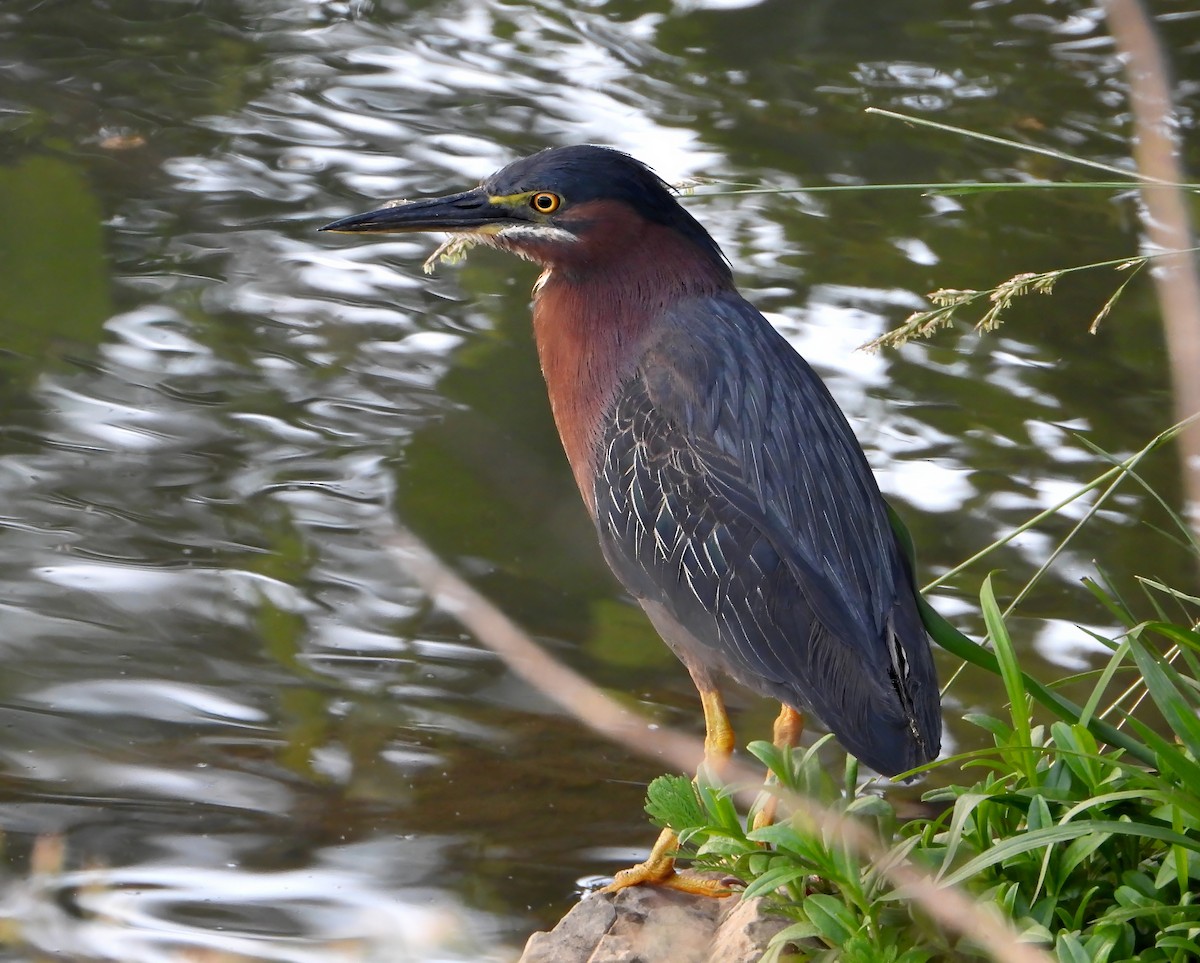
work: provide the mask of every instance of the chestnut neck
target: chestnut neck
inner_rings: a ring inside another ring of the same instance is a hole
[[[656,335],[656,325],[670,307],[687,298],[714,294],[733,287],[729,266],[669,226],[646,221],[615,202],[595,202],[587,206],[592,230],[569,249],[556,251],[535,293],[533,316],[534,335],[555,421],[572,470],[589,510],[594,514],[593,486],[604,419],[615,400],[618,389],[632,374]]]

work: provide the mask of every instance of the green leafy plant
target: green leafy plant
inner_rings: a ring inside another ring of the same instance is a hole
[[[850,758],[839,782],[819,759],[825,739],[805,751],[786,753],[769,743],[753,743],[748,749],[766,766],[782,799],[798,794],[867,824],[887,850],[883,861],[861,861],[843,841],[796,816],[753,831],[753,813],[739,814],[728,789],[707,781],[664,776],[650,786],[646,808],[656,822],[679,835],[681,856],[745,881],[745,896],[764,896],[793,923],[773,941],[767,960],[782,960],[792,944],[802,946],[803,959],[912,962],[985,959],[982,950],[939,931],[884,875],[887,863],[908,861],[931,871],[942,884],[961,886],[1015,922],[1028,939],[1045,944],[1062,961],[1174,963],[1200,958],[1200,653],[1200,599],[1155,579],[1139,579],[1142,600],[1135,607],[1101,576],[1083,585],[1113,618],[1113,633],[1087,633],[1110,654],[1095,671],[1059,682],[1091,681],[1091,692],[1080,706],[1024,671],[989,575],[980,588],[980,606],[991,646],[984,647],[960,634],[921,600],[930,636],[966,661],[998,678],[1007,697],[1008,715],[972,714],[965,718],[988,734],[992,745],[926,766],[958,769],[964,775],[924,796],[937,815],[904,823],[882,794],[859,785],[856,761]],[[1176,426],[1075,493],[1100,489],[1093,511],[1121,481],[1146,485],[1136,471],[1142,459],[1174,435]],[[1200,544],[1183,519],[1168,510],[1182,541],[1200,564]],[[912,539],[897,518],[892,522],[910,555]]]
[[[819,760],[822,743],[790,755],[765,742],[748,747],[776,779],[783,794],[800,793],[865,822],[889,845],[888,860],[911,860],[935,872],[942,883],[961,885],[1017,922],[1029,938],[1048,944],[1062,961],[1185,961],[1200,958],[1200,684],[1200,633],[1196,628],[1198,602],[1155,581],[1146,588],[1176,604],[1180,618],[1138,621],[1115,593],[1092,582],[1090,588],[1121,618],[1126,630],[1116,639],[1100,639],[1112,652],[1077,720],[1035,725],[1022,670],[988,579],[979,596],[1009,700],[1008,718],[975,714],[967,719],[989,733],[994,746],[940,762],[975,774],[973,780],[930,792],[925,799],[941,808],[937,816],[902,824],[887,799],[858,787],[853,760],[838,783]],[[745,896],[767,896],[794,923],[776,938],[769,959],[782,959],[789,943],[800,942],[812,960],[919,961],[983,958],[979,951],[945,936],[928,924],[874,864],[860,862],[845,844],[795,818],[748,832],[726,789],[707,783],[666,776],[652,784],[647,808],[655,820],[679,833],[681,852],[699,864],[746,880]],[[1102,745],[1088,727],[1119,670],[1137,669],[1139,689],[1159,712],[1153,725],[1111,703],[1098,714],[1119,715],[1153,765],[1147,768],[1124,749]]]

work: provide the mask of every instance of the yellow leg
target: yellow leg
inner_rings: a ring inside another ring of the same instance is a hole
[[[735,746],[735,735],[720,693],[716,688],[699,690],[704,713],[706,733],[704,742],[705,750],[705,764],[714,775],[719,775],[731,757]]]
[[[804,714],[787,705],[781,705],[781,711],[774,723],[773,730],[773,740],[775,745],[782,749],[791,749],[797,746],[804,730],[805,720]]]
[[[674,854],[679,840],[671,829],[664,829],[644,862],[616,874],[613,881],[602,892],[616,892],[629,886],[650,884],[699,895],[722,897],[732,894],[732,890],[718,880],[676,870]],[[705,766],[713,776],[719,775],[732,755],[735,744],[735,735],[719,691],[714,687],[706,687],[698,684],[705,718]]]
[[[797,745],[803,732],[805,721],[803,714],[787,705],[783,705],[773,727],[773,743],[782,750],[789,751]],[[778,797],[772,794],[766,800],[755,816],[752,829],[759,829],[772,824],[775,819],[778,801]]]

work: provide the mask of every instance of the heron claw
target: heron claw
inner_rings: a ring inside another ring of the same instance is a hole
[[[731,886],[732,878],[716,878],[691,871],[677,871],[674,867],[674,860],[669,860],[665,864],[653,865],[648,861],[618,872],[611,883],[599,891],[605,893],[616,893],[630,886],[651,885],[689,894],[714,898],[723,898],[734,894],[735,890]]]
[[[646,860],[630,868],[618,872],[611,883],[599,892],[616,893],[631,886],[654,885],[682,892],[718,898],[730,895],[735,891],[730,887],[728,879],[716,878],[689,871],[681,872],[676,870],[674,853],[678,843],[677,837],[669,830],[663,830]]]

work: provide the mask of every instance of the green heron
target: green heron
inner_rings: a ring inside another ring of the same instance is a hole
[[[817,373],[735,288],[730,268],[717,244],[651,169],[624,153],[595,146],[549,148],[510,164],[470,191],[390,206],[335,221],[320,230],[346,233],[449,232],[522,256],[544,268],[533,293],[533,329],[552,410],[566,454],[609,565],[689,671],[701,697],[706,723],[706,760],[717,765],[733,751],[733,734],[716,682],[722,673],[783,704],[774,732],[778,745],[795,745],[809,709],[865,764],[889,776],[933,760],[940,748],[939,688],[909,566],[890,525],[887,507],[849,424]],[[618,875],[616,886],[671,879],[673,838],[664,833],[647,862]]]

